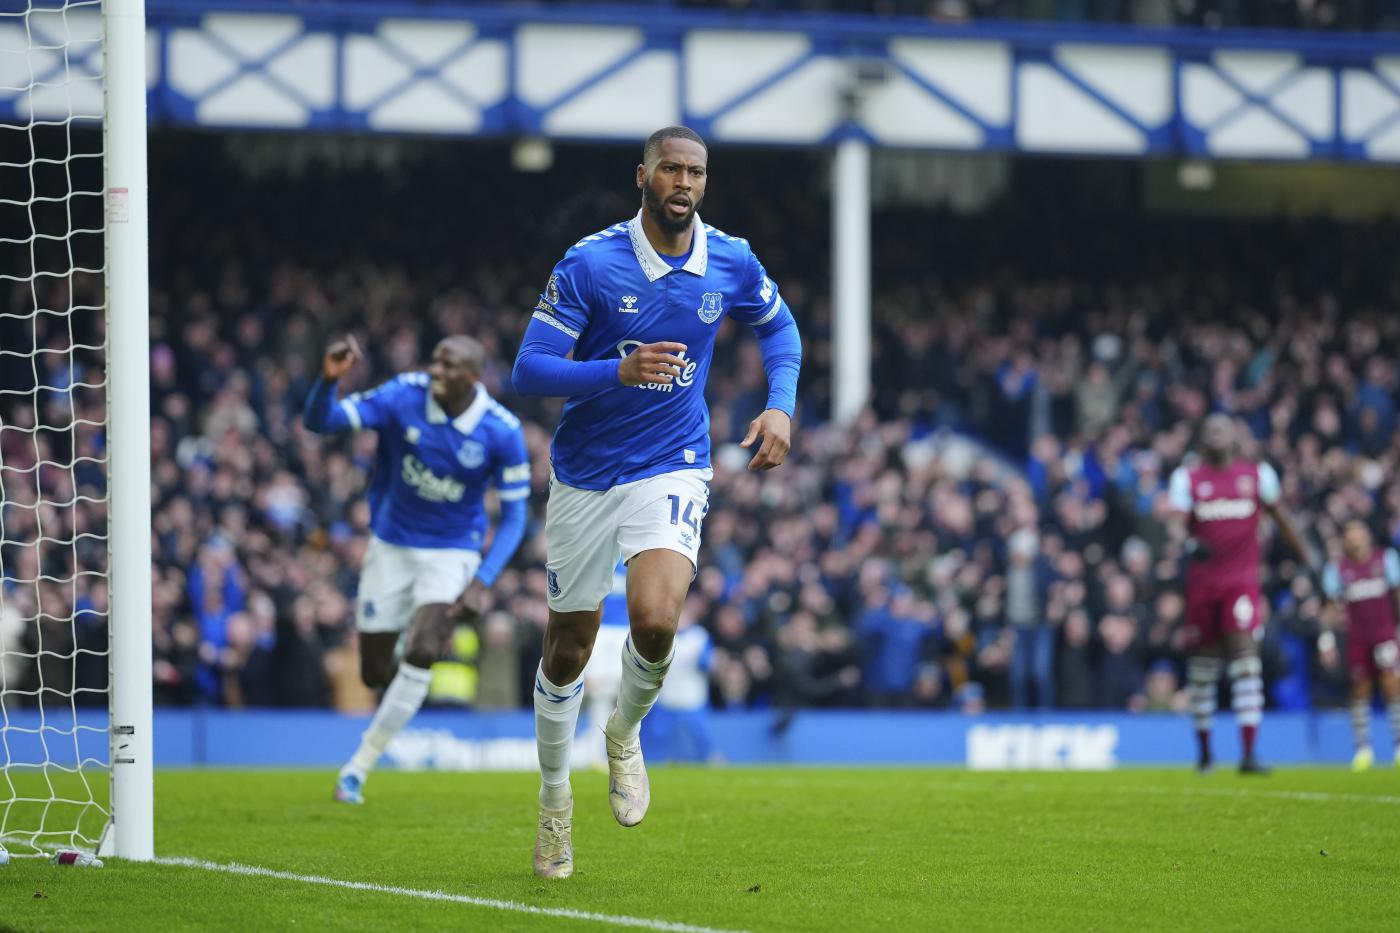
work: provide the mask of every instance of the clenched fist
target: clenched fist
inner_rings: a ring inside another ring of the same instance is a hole
[[[333,341],[327,348],[323,360],[323,379],[328,382],[334,382],[346,373],[362,355],[359,345],[353,335],[348,334],[346,338]]]
[[[635,386],[649,384],[671,384],[676,376],[680,376],[687,362],[676,354],[683,353],[687,348],[685,344],[673,342],[658,342],[639,346],[622,358],[617,375],[624,386]]]

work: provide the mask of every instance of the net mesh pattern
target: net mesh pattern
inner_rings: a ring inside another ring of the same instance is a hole
[[[0,768],[0,841],[13,856],[42,855],[54,848],[93,849],[107,818],[108,671],[106,381],[104,262],[102,29],[100,0],[29,0],[0,4]]]

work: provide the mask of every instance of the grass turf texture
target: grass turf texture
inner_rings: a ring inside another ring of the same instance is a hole
[[[1288,770],[1260,780],[1224,773],[1202,778],[1185,771],[1005,774],[936,770],[658,770],[653,771],[653,805],[644,825],[624,831],[610,817],[603,774],[575,775],[575,878],[545,883],[530,874],[537,778],[520,774],[377,773],[370,780],[363,808],[331,803],[331,772],[171,772],[156,776],[157,844],[160,854],[247,864],[304,874],[734,930],[1048,929],[1053,930],[1393,929],[1400,906],[1394,846],[1400,829],[1400,775],[1388,768],[1360,775],[1334,770]],[[261,877],[232,876],[194,868],[109,862],[103,869],[63,868],[22,858],[0,869],[0,930],[384,929],[599,930],[603,924]]]

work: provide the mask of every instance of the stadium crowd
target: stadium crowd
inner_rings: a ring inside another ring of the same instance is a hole
[[[1249,430],[1246,454],[1268,458],[1283,476],[1284,502],[1321,551],[1348,515],[1371,516],[1383,540],[1400,541],[1400,481],[1395,470],[1400,330],[1393,262],[1400,231],[1393,223],[1190,222],[1050,212],[962,218],[886,209],[877,219],[875,377],[870,408],[848,428],[827,423],[832,352],[825,243],[793,232],[824,229],[825,202],[810,180],[773,192],[758,173],[713,184],[711,221],[753,240],[804,330],[806,353],[793,458],[773,474],[748,474],[736,442],[765,395],[756,345],[737,325],[724,325],[711,382],[715,471],[699,576],[685,611],[712,633],[711,705],[731,708],[829,706],[1182,709],[1180,562],[1164,532],[1166,482],[1206,412],[1229,411]],[[507,374],[527,318],[553,262],[574,238],[633,211],[623,162],[618,185],[558,200],[556,188],[498,168],[489,185],[450,164],[419,165],[406,180],[381,171],[247,181],[206,153],[212,170],[230,173],[200,200],[157,195],[155,230],[174,231],[153,245],[151,374],[156,682],[158,703],[370,708],[375,700],[358,680],[351,606],[369,522],[363,496],[375,441],[372,433],[325,440],[302,429],[299,411],[327,339],[352,330],[368,352],[345,391],[418,367],[441,334],[472,333],[490,350],[489,390],[524,417],[535,472],[531,530],[477,632],[463,629],[434,680],[432,700],[491,708],[526,707],[545,617],[542,528],[550,431],[559,403],[513,397]],[[67,580],[85,542],[43,549],[14,544],[39,526],[52,539],[102,525],[99,501],[54,513],[35,500],[101,495],[101,431],[79,429],[72,472],[58,426],[103,418],[91,361],[82,352],[0,357],[6,600],[0,638],[35,649],[105,643],[105,592]],[[1264,571],[1269,615],[1265,659],[1272,705],[1333,704],[1345,695],[1341,665],[1315,652],[1318,598],[1276,549]],[[9,656],[6,690],[101,686],[106,661],[80,652],[78,666]],[[65,318],[0,318],[1,338],[66,349]],[[21,309],[28,290],[10,289],[6,308]]]

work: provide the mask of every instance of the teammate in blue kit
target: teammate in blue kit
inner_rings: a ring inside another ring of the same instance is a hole
[[[360,355],[353,339],[335,342],[326,350],[322,373],[305,402],[304,425],[318,434],[370,428],[380,434],[374,476],[368,493],[373,533],[364,560],[356,606],[362,677],[370,687],[386,687],[381,703],[356,752],[338,775],[334,798],[346,803],[363,803],[362,784],[392,739],[420,709],[430,687],[430,668],[439,658],[458,616],[479,613],[484,595],[518,547],[525,529],[531,470],[519,420],[490,396],[479,380],[486,360],[482,346],[468,337],[451,336],[438,343],[427,372],[404,373],[374,389],[337,401],[335,385]],[[484,498],[488,486],[495,486],[503,514],[489,551],[483,560],[481,551],[488,524]],[[401,662],[394,671],[394,649],[406,628]]]
[[[617,560],[626,561],[629,635],[622,647],[623,673],[617,703],[604,729],[610,774],[609,799],[617,822],[630,827],[643,819],[651,798],[638,735],[641,722],[654,703],[670,663],[676,627],[696,566],[710,477],[709,412],[703,395],[718,327],[726,316],[752,327],[759,340],[769,386],[767,408],[750,423],[744,447],[763,439],[748,468],[763,471],[779,466],[787,456],[802,349],[796,323],[747,242],[703,224],[697,212],[706,192],[708,150],[700,136],[685,127],[667,127],[649,137],[635,175],[643,205],[635,217],[585,238],[568,250],[549,278],[514,364],[513,381],[520,393],[568,397],[554,437],[546,535],[549,618],[534,695],[542,783],[534,868],[541,877],[560,878],[572,875],[570,753],[583,692],[582,672],[590,656]]]

